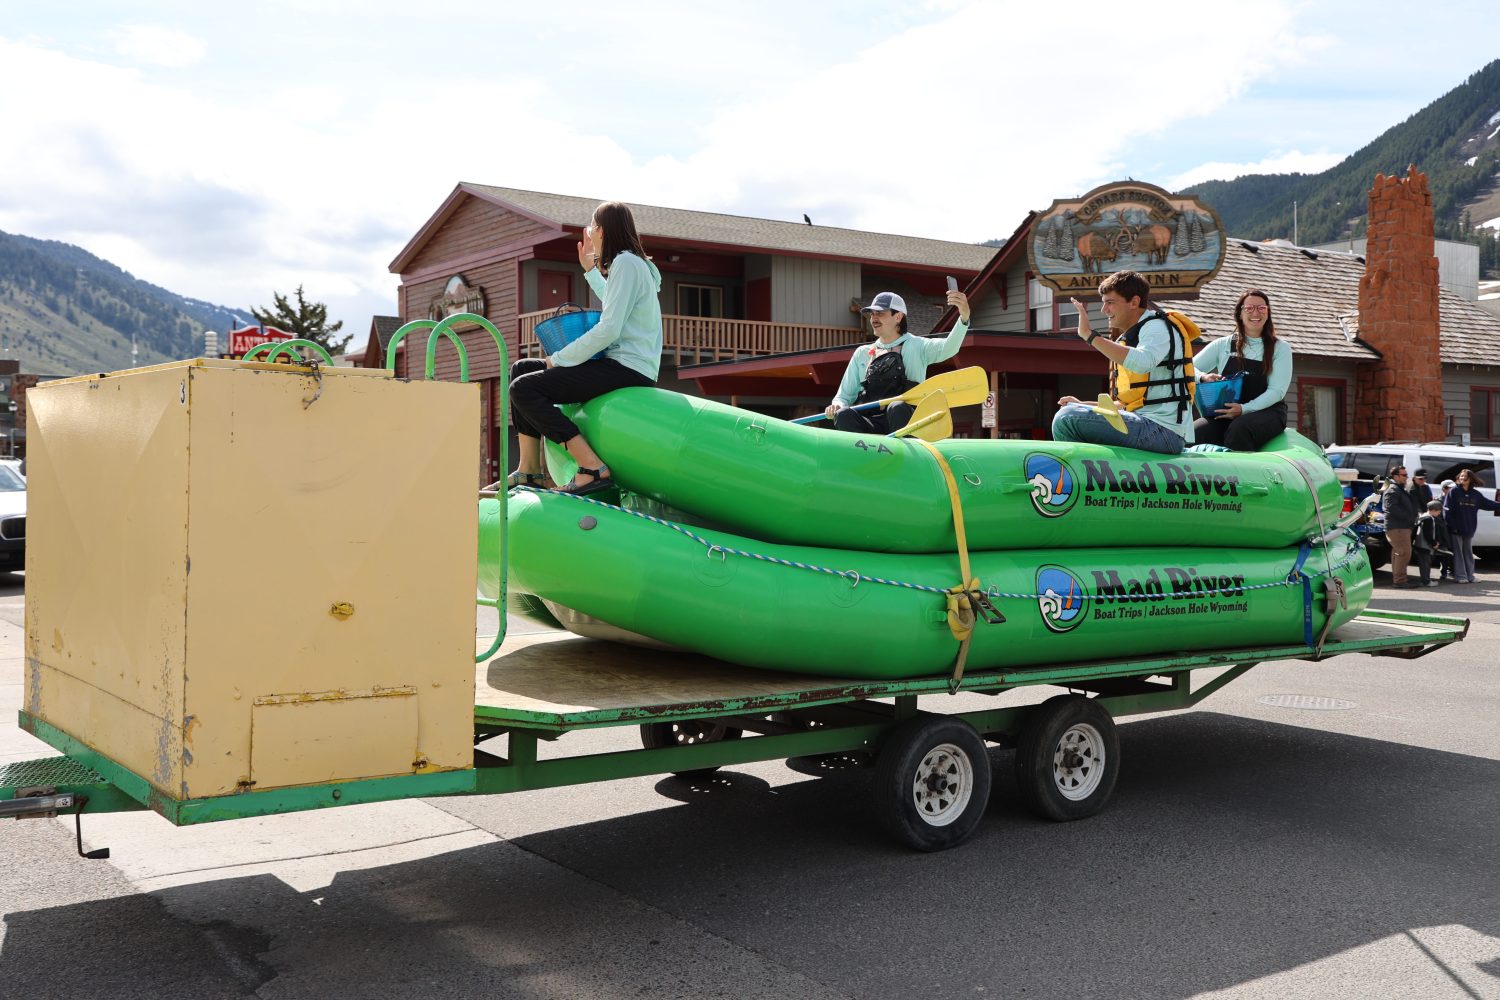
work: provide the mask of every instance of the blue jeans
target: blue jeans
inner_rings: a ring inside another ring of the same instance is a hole
[[[1054,440],[1096,443],[1118,447],[1125,447],[1171,455],[1180,454],[1186,446],[1184,438],[1177,432],[1150,419],[1125,410],[1119,412],[1126,425],[1126,432],[1122,434],[1088,404],[1070,403],[1059,409],[1053,420],[1051,431]]]

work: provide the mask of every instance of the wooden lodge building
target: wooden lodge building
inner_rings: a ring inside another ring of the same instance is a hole
[[[975,407],[955,412],[955,436],[1046,437],[1058,395],[1094,396],[1108,385],[1105,359],[1072,334],[1077,316],[1029,273],[1025,248],[1036,215],[1025,217],[1002,248],[632,204],[643,243],[662,273],[664,352],[660,384],[785,418],[825,407],[855,346],[869,339],[858,308],[884,289],[904,295],[913,332],[945,332],[957,317],[943,307],[943,276],[954,275],[972,300],[971,332],[953,366],[980,365],[991,374],[994,412]],[[1232,333],[1234,300],[1245,288],[1262,288],[1271,298],[1277,330],[1297,352],[1288,404],[1293,425],[1324,445],[1396,438],[1500,443],[1500,317],[1437,287],[1428,197],[1425,240],[1440,321],[1435,329],[1412,328],[1407,291],[1369,287],[1365,257],[1229,238],[1223,267],[1193,302],[1162,303],[1190,314],[1211,338]],[[575,248],[598,200],[462,182],[390,264],[400,278],[399,317],[375,317],[361,365],[382,367],[391,334],[403,322],[469,311],[484,316],[504,334],[511,359],[540,355],[533,328],[564,302],[589,302]],[[459,332],[469,351],[470,379],[481,383],[484,426],[483,480],[500,479],[495,413],[502,375],[491,337],[478,327]],[[413,337],[398,350],[396,373],[420,377],[426,339]],[[1428,263],[1385,259],[1379,273],[1426,286]],[[439,377],[458,378],[457,356],[446,343],[438,350]],[[1391,209],[1390,215],[1419,230],[1399,253],[1421,245],[1421,214]],[[1396,198],[1426,197],[1425,177],[1418,189],[1393,191]],[[1372,233],[1380,209],[1372,192]]]

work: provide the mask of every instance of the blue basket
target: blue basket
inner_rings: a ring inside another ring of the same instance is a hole
[[[551,356],[592,329],[600,320],[601,312],[597,310],[583,310],[561,314],[536,324],[535,334],[545,354]],[[593,357],[600,358],[605,356],[604,352],[600,352]]]
[[[1243,372],[1220,380],[1210,381],[1198,381],[1196,387],[1196,403],[1200,413],[1211,420],[1216,417],[1215,411],[1230,403],[1239,403],[1243,382]]]

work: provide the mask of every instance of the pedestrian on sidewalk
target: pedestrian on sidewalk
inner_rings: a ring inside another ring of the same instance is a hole
[[[1390,473],[1390,483],[1382,494],[1381,507],[1385,515],[1386,538],[1391,550],[1393,587],[1403,588],[1409,585],[1407,571],[1411,559],[1413,535],[1419,512],[1411,496],[1407,491],[1407,469],[1403,466],[1398,466]]]
[[[1443,513],[1453,541],[1455,582],[1462,584],[1475,582],[1475,562],[1472,539],[1477,531],[1479,510],[1496,511],[1500,505],[1486,497],[1476,487],[1480,484],[1475,473],[1468,468],[1458,472],[1455,488],[1449,492],[1444,502]]]
[[[1442,569],[1442,575],[1446,575],[1448,563],[1452,555],[1450,536],[1442,516],[1442,501],[1434,499],[1426,503],[1426,510],[1419,519],[1413,538],[1413,549],[1419,564],[1421,587],[1439,586],[1439,581],[1432,580],[1430,575],[1432,564],[1437,563]]]

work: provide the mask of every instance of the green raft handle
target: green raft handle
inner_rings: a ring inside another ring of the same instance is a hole
[[[388,343],[384,368],[394,376],[397,348],[410,333],[420,330],[429,330],[425,353],[424,380],[435,380],[436,354],[440,341],[445,338],[453,345],[459,360],[459,382],[469,382],[468,349],[452,328],[460,323],[478,325],[493,338],[498,353],[500,390],[495,419],[498,430],[500,469],[508,468],[509,405],[508,400],[509,380],[505,376],[509,368],[505,340],[496,327],[484,317],[466,312],[452,315],[440,320],[413,320],[399,328]],[[499,505],[496,561],[499,591],[496,599],[476,597],[476,605],[496,608],[500,615],[497,633],[490,647],[474,659],[476,663],[485,662],[497,653],[506,635],[507,574],[505,568],[508,528],[507,508],[508,490],[496,490],[493,494]],[[489,491],[480,491],[481,499],[491,495]]]
[[[283,341],[275,341],[257,345],[244,354],[242,361],[262,360],[267,363],[286,363],[293,364],[315,363],[306,361],[295,352],[300,349],[310,349],[321,355],[323,364],[334,366],[334,360],[325,347],[314,341],[306,339],[294,339]],[[263,359],[258,359],[254,356],[263,350],[267,356]],[[284,353],[289,360],[283,362],[279,360]]]

